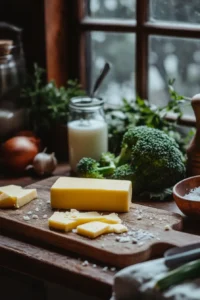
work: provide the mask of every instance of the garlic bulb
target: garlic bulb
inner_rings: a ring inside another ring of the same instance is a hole
[[[57,160],[55,157],[54,153],[50,154],[45,153],[46,149],[46,147],[43,152],[37,154],[34,158],[33,163],[33,167],[36,173],[41,176],[44,175],[50,175],[55,169],[57,165]]]

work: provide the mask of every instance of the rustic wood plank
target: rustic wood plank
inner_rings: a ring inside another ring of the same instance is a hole
[[[59,284],[93,295],[97,295],[97,290],[99,297],[107,299],[110,297],[113,278],[113,272],[109,271],[105,273],[102,269],[103,266],[97,264],[96,268],[92,267],[91,261],[89,266],[86,267],[82,266],[82,261],[86,259],[84,258],[80,261],[77,256],[73,255],[66,251],[60,252],[56,252],[55,249],[50,250],[20,241],[13,238],[0,235],[0,265],[5,267],[34,277],[38,279],[45,280]]]
[[[164,226],[169,223],[173,228],[178,230],[182,229],[182,220],[181,216],[157,209],[134,204],[129,213],[119,214],[125,224],[128,226],[129,230],[141,230],[154,236],[140,244],[135,245],[130,242],[126,243],[120,243],[116,241],[116,235],[109,235],[101,236],[93,240],[80,236],[73,232],[63,233],[49,230],[47,220],[42,217],[46,214],[49,218],[52,214],[52,210],[49,203],[50,195],[50,188],[58,177],[52,177],[36,183],[29,186],[29,188],[37,188],[39,198],[35,200],[18,210],[1,210],[0,221],[0,229],[4,232],[11,232],[25,237],[28,241],[36,243],[44,243],[87,256],[100,261],[111,266],[123,267],[146,260],[158,255],[162,255],[165,250],[173,246],[181,246],[195,242],[200,242],[200,237],[174,231],[174,230],[165,231]],[[28,222],[23,220],[23,216],[29,211],[33,211],[39,216],[39,220],[31,219]],[[139,213],[143,216],[141,220],[136,220]],[[36,208],[40,210],[36,212]]]

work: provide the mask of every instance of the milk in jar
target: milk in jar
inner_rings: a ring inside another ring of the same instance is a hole
[[[103,100],[98,98],[80,97],[73,97],[70,102],[70,113],[68,125],[68,137],[69,157],[69,161],[72,171],[76,172],[76,166],[80,159],[84,157],[90,157],[98,161],[102,153],[108,151],[108,130],[107,125],[105,121],[103,109]]]

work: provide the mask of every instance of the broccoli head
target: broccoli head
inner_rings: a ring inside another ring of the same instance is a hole
[[[148,141],[148,138],[154,136],[156,140],[157,139],[165,139],[174,144],[174,146],[178,148],[178,146],[174,140],[162,131],[152,128],[145,126],[140,126],[132,128],[131,128],[124,134],[122,142],[121,150],[120,154],[117,159],[117,165],[119,166],[128,163],[130,163],[132,159],[131,160],[132,153],[132,149],[136,144],[138,140],[144,139]]]
[[[140,126],[130,130],[124,135],[123,144],[127,147],[132,144],[131,150],[127,148],[129,150],[121,153],[126,155],[122,157],[124,162],[124,158],[128,153],[129,159],[129,164],[122,165],[116,169],[112,178],[127,179],[132,180],[133,190],[134,194],[140,194],[146,192],[158,192],[170,187],[185,177],[185,165],[183,161],[183,157],[175,141],[166,134],[157,129],[149,128],[144,126]]]
[[[78,176],[85,178],[97,178],[101,179],[105,177],[103,176],[108,176],[112,174],[114,172],[115,166],[111,166],[99,167],[99,163],[95,160],[91,158],[90,158],[85,157],[81,159],[77,165],[77,172]]]

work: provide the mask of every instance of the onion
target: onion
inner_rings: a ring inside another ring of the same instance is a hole
[[[5,142],[2,146],[2,152],[3,162],[5,166],[12,170],[16,172],[23,172],[28,165],[32,163],[34,158],[39,151],[38,147],[37,142],[34,137],[17,136],[10,139]]]
[[[32,141],[39,147],[37,148],[41,148],[41,140],[37,137],[33,131],[27,130],[22,130],[24,131],[20,131],[14,136],[20,136],[29,137],[31,140]]]

